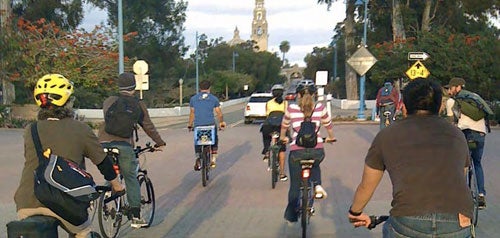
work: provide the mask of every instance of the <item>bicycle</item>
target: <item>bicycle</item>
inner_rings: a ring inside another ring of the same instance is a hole
[[[278,139],[280,135],[279,134],[278,132],[272,132],[271,135],[271,143],[269,149],[270,152],[271,150],[271,155],[268,161],[268,168],[271,172],[271,181],[272,189],[275,189],[276,184],[278,180],[279,174],[280,173],[279,168],[280,168],[279,163],[280,142]]]
[[[124,216],[128,218],[128,221],[132,220],[132,216],[125,193],[112,193],[110,186],[103,186],[109,188],[104,188],[105,192],[100,195],[97,206],[99,228],[104,238],[113,238],[118,237]],[[148,176],[148,172],[145,168],[146,159],[140,164],[137,177],[140,185],[141,197],[141,218],[144,218],[147,222],[147,227],[151,226],[154,218],[155,208],[155,199],[153,186],[152,182]],[[113,160],[113,167],[121,183],[124,183],[122,174],[120,174],[119,165],[119,149],[115,147],[105,147],[104,150]],[[135,155],[137,159],[146,152],[154,152],[155,148],[148,142],[145,148],[138,146],[134,149]]]
[[[392,113],[389,111],[384,111],[383,114],[385,118],[385,122],[384,123],[385,127],[388,127],[391,123],[390,117]]]
[[[215,143],[215,126],[214,125],[210,126],[197,126],[193,128],[194,132],[194,142],[196,146],[201,146],[200,161],[200,169],[202,182],[202,186],[205,187],[207,184],[209,179],[211,167],[210,164],[212,157],[212,147]]]
[[[307,224],[309,224],[310,216],[314,215],[314,211],[313,204],[315,196],[314,185],[313,181],[309,180],[311,174],[311,170],[314,164],[315,164],[315,160],[310,158],[300,158],[299,162],[301,166],[301,179],[300,194],[298,203],[298,216],[301,218],[302,236],[304,238],[307,236]],[[336,142],[337,140],[332,141],[328,143]],[[326,141],[326,138],[323,138],[323,141]],[[308,147],[304,150],[310,150]]]

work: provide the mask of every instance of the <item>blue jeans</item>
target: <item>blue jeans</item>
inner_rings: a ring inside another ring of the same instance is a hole
[[[469,129],[463,130],[463,132],[468,141],[474,141],[477,147],[470,149],[472,161],[474,165],[477,182],[478,188],[479,193],[486,195],[486,192],[484,186],[484,174],[481,162],[482,157],[484,149],[485,141],[485,134]]]
[[[119,160],[119,164],[120,172],[123,176],[125,182],[126,188],[126,193],[128,202],[131,208],[140,208],[141,205],[140,200],[140,186],[137,177],[139,167],[139,163],[135,156],[135,153],[132,146],[126,142],[119,142],[117,141],[115,142],[102,143],[103,147],[115,147],[119,149],[120,153]]]
[[[434,213],[426,215],[420,216],[391,217],[384,223],[383,230],[383,238],[407,238],[409,237],[414,238],[467,238],[471,237],[471,231],[470,226],[463,228],[459,226],[458,214],[447,214]]]
[[[288,204],[285,211],[284,218],[291,222],[295,222],[298,220],[297,207],[298,202],[300,198],[300,187],[302,182],[301,177],[301,173],[302,169],[300,163],[299,164],[300,159],[313,159],[316,161],[311,170],[311,175],[309,179],[313,182],[314,185],[321,185],[321,171],[319,166],[321,162],[324,158],[325,154],[323,149],[303,149],[299,150],[290,151],[289,158],[290,187],[288,194]]]

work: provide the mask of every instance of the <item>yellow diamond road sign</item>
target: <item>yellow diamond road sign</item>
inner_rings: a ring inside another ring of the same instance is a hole
[[[431,74],[423,64],[422,62],[418,60],[406,71],[406,75],[411,79],[422,78],[426,78]]]
[[[358,74],[362,76],[366,74],[366,73],[377,61],[377,60],[365,47],[361,47],[351,56],[347,62]]]

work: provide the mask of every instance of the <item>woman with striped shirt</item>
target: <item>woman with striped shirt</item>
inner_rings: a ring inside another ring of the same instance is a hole
[[[311,170],[311,180],[314,182],[315,198],[318,199],[326,198],[327,194],[321,185],[321,173],[319,165],[325,156],[323,145],[323,141],[319,131],[317,136],[318,142],[314,148],[308,148],[300,147],[294,143],[301,125],[305,117],[310,117],[312,122],[314,122],[318,129],[322,124],[326,129],[329,135],[324,142],[333,142],[336,140],[333,133],[333,126],[331,122],[331,118],[327,111],[326,107],[322,103],[316,102],[316,87],[312,81],[308,80],[299,83],[296,89],[298,104],[290,104],[285,112],[281,127],[280,139],[288,143],[288,138],[286,135],[287,130],[292,126],[292,140],[290,146],[289,162],[290,184],[288,195],[288,204],[284,216],[287,221],[294,222],[298,220],[297,212],[296,208],[300,194],[300,177],[301,167],[299,161],[303,158],[312,158],[316,161]]]

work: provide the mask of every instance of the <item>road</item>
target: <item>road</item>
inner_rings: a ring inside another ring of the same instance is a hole
[[[226,114],[225,119],[233,126],[219,133],[220,139],[219,160],[207,187],[202,187],[199,173],[193,171],[194,155],[192,144],[192,134],[183,129],[186,124],[181,120],[159,130],[167,143],[167,151],[148,154],[148,169],[154,184],[157,202],[157,207],[154,225],[150,228],[137,230],[125,229],[121,237],[249,237],[300,237],[300,225],[284,223],[283,212],[287,202],[288,182],[278,182],[276,189],[271,189],[270,175],[261,159],[261,137],[258,124],[245,125],[241,123],[241,111],[235,110]],[[315,202],[316,214],[310,221],[310,237],[337,237],[341,238],[364,237],[381,237],[381,227],[371,231],[361,228],[354,229],[347,221],[346,214],[355,189],[360,180],[364,157],[371,141],[379,129],[377,124],[338,124],[334,128],[338,142],[326,146],[326,157],[322,165],[323,185],[329,194],[327,199]],[[2,164],[0,176],[1,187],[0,199],[3,225],[15,218],[15,207],[12,197],[18,183],[23,160],[22,130],[8,130],[0,129],[0,146],[3,152],[0,160]],[[500,147],[500,130],[497,129],[487,136],[484,158],[484,167],[486,175],[487,201],[487,209],[480,212],[478,237],[498,237],[500,218],[500,187],[494,181],[500,181]],[[391,192],[390,183],[386,175],[365,211],[374,214],[386,214],[390,206]],[[87,166],[99,182],[103,180],[94,166]],[[2,226],[1,237],[6,237],[5,226]],[[142,133],[140,143],[145,143],[146,136]]]

